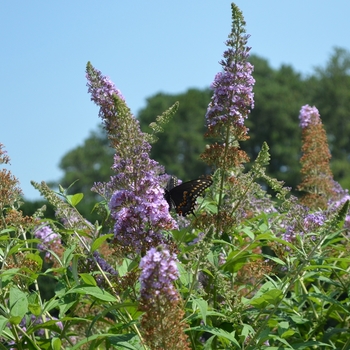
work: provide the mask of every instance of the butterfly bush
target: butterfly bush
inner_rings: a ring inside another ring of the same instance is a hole
[[[114,174],[108,182],[96,182],[92,189],[104,198],[98,209],[107,215],[93,225],[80,214],[77,206],[83,194],[69,195],[60,186],[57,194],[44,183],[32,183],[55,209],[56,221],[45,219],[42,207],[30,217],[23,216],[19,210],[21,192],[16,178],[7,170],[0,172],[1,323],[0,342],[4,348],[64,349],[127,347],[141,349],[259,349],[284,347],[297,348],[303,343],[312,348],[330,347],[344,349],[349,347],[349,249],[350,216],[348,211],[350,196],[334,179],[330,167],[330,152],[320,114],[315,106],[302,105],[299,115],[302,139],[300,198],[291,195],[282,182],[268,176],[266,170],[270,160],[268,145],[264,142],[256,159],[245,167],[250,158],[241,148],[241,142],[248,139],[248,128],[244,125],[254,105],[252,66],[248,61],[249,50],[243,15],[237,6],[232,4],[232,28],[221,63],[221,70],[215,77],[211,86],[213,93],[205,118],[209,143],[201,156],[213,170],[211,177],[213,181],[195,215],[173,219],[163,194],[168,175],[164,175],[164,168],[150,158],[150,137],[142,132],[138,121],[129,110],[123,96],[111,80],[88,63],[86,69],[87,84],[91,100],[99,106],[99,114],[115,153],[112,167]],[[151,128],[156,134],[165,124],[172,110],[157,120]],[[9,163],[9,158],[0,143],[0,163]],[[45,289],[52,284],[51,295]],[[194,193],[184,192],[184,199]],[[46,263],[41,257],[46,251]]]
[[[293,206],[289,208],[288,212],[280,225],[283,231],[282,238],[289,243],[296,243],[296,239],[303,237],[304,242],[308,240],[305,234],[312,233],[316,233],[339,209],[349,199],[348,190],[344,190],[333,178],[329,163],[331,157],[328,146],[327,138],[318,109],[314,106],[305,105],[301,107],[299,115],[300,126],[302,129],[302,150],[303,154],[300,160],[302,167],[302,181],[298,188],[300,190],[306,192],[299,201],[295,197],[293,200]],[[349,215],[346,215],[344,228],[348,230]],[[316,241],[317,236],[313,234],[309,238]],[[291,249],[286,247],[288,251]]]
[[[146,342],[152,349],[189,349],[187,342],[187,337],[184,333],[184,323],[181,321],[184,315],[183,311],[179,308],[180,296],[174,285],[179,276],[176,254],[171,253],[162,247],[151,248],[141,260],[140,265],[141,272],[140,279],[141,286],[140,293],[140,310],[145,311],[141,321],[141,325]]]
[[[302,131],[302,150],[303,154],[300,160],[302,167],[301,171],[302,177],[302,181],[297,189],[304,193],[301,199],[301,203],[307,206],[311,209],[317,209],[318,207],[325,209],[330,198],[334,197],[333,182],[333,176],[329,164],[331,157],[329,150],[326,133],[323,127],[319,112],[316,107],[312,107],[306,105],[301,108],[299,116],[300,124]]]
[[[139,126],[139,122],[135,119],[126,105],[123,97],[120,92],[110,80],[88,63],[87,68],[88,90],[91,94],[91,98],[100,108],[99,114],[102,119],[112,144],[116,151],[112,168],[116,173],[107,184],[96,183],[93,189],[108,200],[111,216],[114,220],[114,243],[131,249],[136,252],[146,251],[150,248],[166,242],[162,232],[176,228],[176,223],[169,214],[168,205],[164,197],[164,191],[161,185],[165,181],[165,176],[158,176],[165,171],[156,161],[150,159],[149,155],[151,148]]]
[[[329,149],[326,135],[318,109],[314,106],[305,105],[301,107],[299,115],[299,125],[302,129],[302,150],[303,154],[300,160],[302,167],[301,172],[302,176],[302,180],[298,188],[301,191],[305,192],[299,201],[295,198],[290,200],[294,202],[288,211],[280,226],[283,229],[282,238],[289,243],[295,243],[297,238],[304,236],[308,233],[315,233],[332,217],[339,208],[348,198],[345,192],[341,187],[333,178],[329,163],[331,157]],[[315,239],[315,235],[311,235],[311,239]],[[285,248],[289,251],[289,246]]]
[[[245,122],[254,106],[254,97],[253,88],[256,80],[252,77],[253,67],[248,61],[250,49],[247,45],[249,36],[245,30],[245,23],[242,13],[236,5],[231,4],[233,24],[231,32],[226,43],[227,47],[220,62],[222,69],[215,77],[211,87],[213,91],[213,95],[207,109],[205,118],[208,130],[206,135],[213,142],[206,147],[201,157],[207,164],[218,170],[216,174],[219,188],[217,213],[206,221],[215,224],[216,236],[221,236],[227,232],[232,232],[237,225],[252,217],[262,214],[276,213],[275,203],[256,180],[261,179],[265,182],[283,197],[288,191],[283,185],[276,180],[268,178],[264,171],[269,161],[268,146],[264,144],[250,172],[245,172],[244,166],[249,160],[247,153],[241,149],[240,142],[247,141],[249,129],[245,126]]]

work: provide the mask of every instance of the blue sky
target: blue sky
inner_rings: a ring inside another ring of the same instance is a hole
[[[121,91],[134,114],[146,105],[146,98],[159,92],[180,93],[192,87],[204,88],[209,86],[220,67],[218,63],[225,48],[224,43],[231,29],[230,1],[223,0],[131,1],[107,1],[76,0],[72,1],[4,0],[0,2],[0,34],[1,38],[0,69],[0,142],[4,144],[11,158],[10,170],[19,180],[26,199],[36,199],[40,196],[30,184],[30,180],[41,181],[58,180],[62,175],[58,167],[59,161],[65,153],[81,144],[99,124],[98,109],[91,101],[86,89],[85,66],[88,60],[105,75],[109,76]],[[236,0],[236,4],[240,7],[247,23],[246,30],[251,36],[248,43],[252,48],[251,52],[267,59],[275,69],[282,64],[292,65],[294,69],[305,75],[311,74],[315,66],[325,66],[334,46],[338,46],[350,50],[350,4],[349,0],[325,1],[316,0],[254,1]]]

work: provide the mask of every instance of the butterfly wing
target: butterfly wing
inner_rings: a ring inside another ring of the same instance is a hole
[[[201,195],[203,191],[211,185],[213,181],[210,177],[205,178],[201,178],[189,181],[176,186],[172,176],[168,183],[167,187],[165,191],[165,198],[169,205],[169,209],[175,208],[178,215],[186,216],[194,212],[194,209],[196,202],[197,197]]]
[[[175,176],[171,176],[167,183],[167,185],[165,189],[164,188],[165,192],[164,197],[167,202],[169,206],[169,211],[174,208],[176,208],[176,204],[172,198],[170,192],[171,190],[177,186],[178,182],[177,178]]]

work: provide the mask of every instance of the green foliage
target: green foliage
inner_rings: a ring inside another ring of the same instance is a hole
[[[179,103],[177,102],[167,110],[161,115],[156,117],[156,121],[149,124],[149,126],[152,130],[152,134],[149,134],[149,142],[151,143],[155,143],[158,139],[159,138],[155,135],[158,133],[163,133],[164,131],[164,126],[169,123],[169,122],[178,109]]]

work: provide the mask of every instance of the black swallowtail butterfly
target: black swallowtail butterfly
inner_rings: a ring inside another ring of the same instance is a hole
[[[201,195],[201,193],[213,183],[212,179],[209,177],[205,178],[201,178],[193,180],[177,185],[177,179],[172,176],[168,182],[165,192],[164,196],[169,205],[169,211],[174,207],[178,215],[185,216],[194,212],[194,206],[195,206],[197,197]]]

